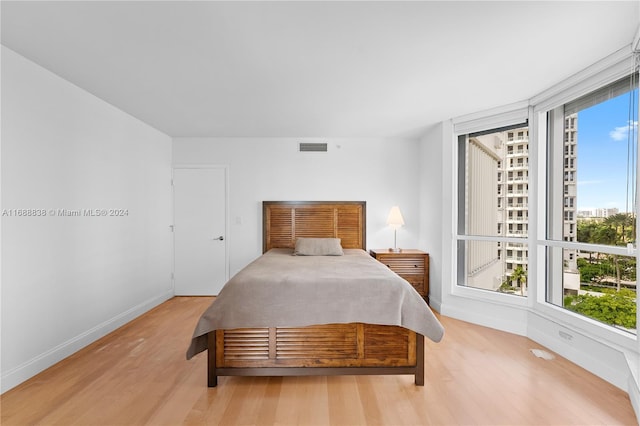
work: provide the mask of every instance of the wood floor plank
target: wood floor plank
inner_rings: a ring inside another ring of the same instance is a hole
[[[327,377],[319,376],[311,377],[284,377],[274,425],[325,425],[330,424],[329,415],[329,395],[327,387]]]
[[[226,408],[220,421],[221,424],[254,425],[256,421],[256,414],[260,405],[260,401],[263,394],[262,390],[260,386],[253,386],[253,382],[257,380],[263,381],[265,377],[252,378],[254,377],[239,377],[236,384],[233,394]]]
[[[378,395],[375,391],[376,387],[376,382],[375,377],[365,376],[356,381],[359,399],[365,418],[365,423],[369,425],[382,425],[386,424],[380,407],[382,401],[378,400]]]
[[[222,419],[226,409],[235,393],[235,387],[239,380],[233,380],[234,378],[229,378],[225,377],[218,380],[218,387],[214,388],[207,388],[203,394],[198,400],[193,408],[185,420],[183,424],[192,425],[218,425],[223,424]],[[206,387],[206,383],[203,383],[203,387]]]
[[[263,396],[258,410],[256,413],[256,425],[271,425],[275,424],[276,415],[282,387],[283,377],[266,377],[264,381],[263,386],[265,387]]]
[[[206,356],[200,355],[186,362],[185,352],[197,319],[213,299],[204,297],[176,297],[6,393],[0,396],[2,425],[239,425],[431,425],[631,425],[638,424],[627,394],[560,356],[552,360],[537,358],[529,351],[534,348],[544,349],[529,339],[443,317],[441,321],[447,331],[444,340],[438,344],[425,340],[425,387],[414,386],[413,376],[275,377],[220,377],[217,388],[206,388]]]
[[[295,377],[285,377],[281,384],[280,395],[275,415],[274,424],[287,425],[300,424],[298,417],[298,409],[297,404],[300,404],[301,397],[297,382],[299,378]]]
[[[366,424],[365,416],[359,400],[357,384],[357,380],[362,378],[355,376],[333,376],[327,378],[327,389],[329,396],[329,419],[331,424],[344,425],[355,425]]]

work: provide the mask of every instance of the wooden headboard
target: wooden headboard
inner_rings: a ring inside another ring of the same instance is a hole
[[[366,201],[342,201],[338,202],[318,201],[263,201],[263,253],[273,248],[295,248],[296,237],[341,238],[342,248],[351,248],[366,249]]]

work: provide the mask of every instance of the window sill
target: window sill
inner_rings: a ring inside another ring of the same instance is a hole
[[[504,305],[513,306],[517,306],[527,308],[529,304],[527,296],[521,296],[514,294],[502,293],[494,291],[462,286],[458,285],[454,285],[451,290],[451,295],[458,297],[462,297],[477,300]]]
[[[639,349],[637,335],[608,325],[565,309],[545,302],[546,303],[537,303],[530,309],[536,313],[560,325],[568,328],[582,335],[612,347],[621,349],[625,353],[630,352],[638,355]]]

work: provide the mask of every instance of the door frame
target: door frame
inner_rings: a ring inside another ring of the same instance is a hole
[[[175,248],[175,199],[174,170],[179,169],[223,169],[224,173],[224,197],[225,207],[224,211],[225,221],[224,229],[225,235],[224,244],[225,258],[224,263],[225,283],[229,280],[230,276],[229,235],[229,166],[225,164],[173,164],[171,171],[171,181],[172,215],[171,219],[172,225],[170,225],[172,234],[172,275],[172,289],[175,297],[175,261],[176,257]]]

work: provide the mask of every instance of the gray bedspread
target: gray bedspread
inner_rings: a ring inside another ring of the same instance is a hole
[[[187,352],[187,359],[207,349],[207,332],[220,329],[263,327],[297,327],[320,324],[360,322],[373,324],[402,326],[425,336],[436,342],[442,339],[445,331],[426,303],[409,283],[361,249],[344,249],[344,256],[292,256],[292,249],[272,249],[248,265],[227,282],[212,304],[201,316],[195,328],[192,340]]]

